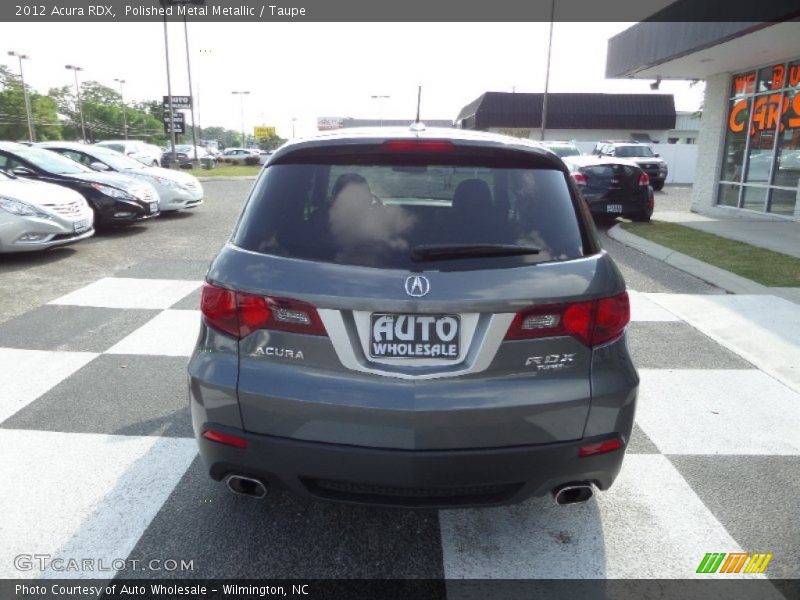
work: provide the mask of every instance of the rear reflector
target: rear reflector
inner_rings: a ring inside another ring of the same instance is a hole
[[[383,143],[383,148],[388,151],[401,152],[451,152],[455,150],[454,144],[448,141],[415,139],[409,140],[389,140]]]
[[[622,447],[623,444],[620,440],[614,439],[587,445],[580,447],[578,453],[579,457],[586,457],[611,452]]]
[[[241,339],[256,330],[263,329],[277,330],[314,335],[326,336],[327,333],[315,307],[308,303],[298,300],[257,295],[229,290],[206,283],[203,287],[201,298],[201,311],[208,325],[222,332]]]
[[[207,430],[202,434],[205,439],[226,445],[242,449],[247,448],[248,444],[246,439],[236,436],[212,430]]]
[[[562,336],[571,336],[590,347],[610,342],[621,336],[630,320],[629,300],[627,292],[615,296],[591,301],[559,304],[549,304],[530,307],[517,312],[504,339],[511,340],[529,339]]]

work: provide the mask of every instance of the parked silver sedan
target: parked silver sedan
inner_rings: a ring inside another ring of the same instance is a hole
[[[187,173],[179,171],[147,166],[114,150],[96,145],[87,145],[71,142],[54,141],[41,143],[37,145],[58,153],[95,170],[117,172],[146,181],[156,189],[160,198],[160,211],[165,212],[191,208],[202,204],[204,191],[197,178]]]
[[[0,253],[23,252],[43,249],[75,242],[94,235],[94,215],[91,208],[81,194],[62,186],[20,178],[0,171]]]

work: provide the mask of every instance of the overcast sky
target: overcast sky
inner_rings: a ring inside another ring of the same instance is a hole
[[[199,95],[199,121],[202,126],[220,125],[235,129],[241,128],[239,99],[231,94],[234,89],[251,91],[244,101],[246,128],[261,124],[277,126],[279,134],[289,137],[294,116],[298,136],[316,131],[316,117],[414,118],[417,86],[423,85],[422,119],[454,119],[460,108],[486,91],[540,92],[544,90],[548,23],[459,23],[449,24],[403,23],[332,24],[322,23],[255,23],[251,24],[189,23],[190,50],[196,99]],[[16,71],[18,62],[5,54],[10,49],[31,55],[25,66],[26,82],[42,93],[52,87],[73,84],[73,74],[63,66],[71,63],[84,67],[81,77],[114,86],[114,78],[125,78],[125,100],[154,99],[166,94],[163,23],[106,23],[67,25],[54,23],[2,25],[2,60]],[[550,84],[551,92],[613,92],[650,93],[649,80],[608,80],[604,77],[608,38],[632,25],[628,23],[555,23]],[[169,24],[173,95],[188,93],[183,23]],[[702,84],[690,88],[688,82],[665,81],[658,92],[675,94],[677,110],[697,110],[702,98]],[[389,95],[390,99],[371,100],[372,95]]]

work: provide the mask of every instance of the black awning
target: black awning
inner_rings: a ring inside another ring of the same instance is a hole
[[[666,130],[674,128],[676,116],[673,94],[614,94],[592,93],[550,93],[548,97],[547,129],[583,129]],[[461,110],[456,122],[465,128],[483,130],[491,128],[541,128],[542,116],[543,93],[521,93],[487,92]]]

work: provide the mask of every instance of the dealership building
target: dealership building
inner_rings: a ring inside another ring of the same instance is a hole
[[[770,22],[671,22],[655,15],[654,20],[642,22],[609,39],[606,72],[608,78],[639,78],[657,82],[668,79],[705,80],[705,94],[699,131],[697,135],[698,157],[695,170],[692,209],[701,213],[800,220],[800,41],[800,22],[788,20],[787,3],[780,1],[773,4],[776,14],[766,16]]]

